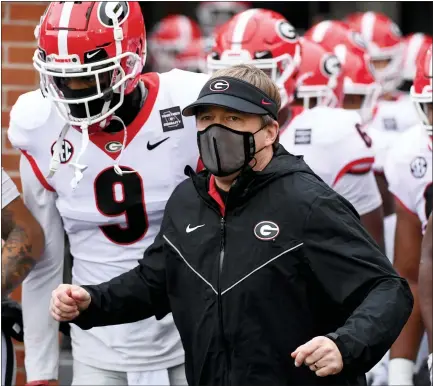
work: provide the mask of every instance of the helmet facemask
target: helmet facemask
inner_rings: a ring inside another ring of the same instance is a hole
[[[108,58],[85,64],[80,64],[78,55],[70,55],[66,58],[60,58],[56,55],[50,55],[44,60],[42,50],[36,50],[34,57],[34,66],[40,74],[42,92],[54,102],[57,109],[62,117],[73,126],[79,127],[84,124],[96,131],[106,127],[111,117],[122,104],[124,99],[126,85],[129,80],[135,78],[141,67],[141,59],[137,54],[126,52],[114,58]],[[82,85],[89,84],[89,87],[70,88],[69,85],[74,84],[74,79],[79,80]],[[126,61],[128,66],[133,68],[127,75],[121,65],[121,60]],[[96,50],[95,56],[105,50]],[[92,54],[88,53],[88,57]]]

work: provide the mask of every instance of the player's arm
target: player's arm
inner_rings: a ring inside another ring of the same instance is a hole
[[[356,209],[360,216],[361,222],[366,229],[382,250],[385,251],[383,220],[383,212],[381,196],[372,170],[368,170],[363,173],[348,172],[340,178],[334,186],[334,190],[347,199]]]
[[[414,298],[414,305],[413,310],[409,319],[399,336],[391,348],[390,354],[389,377],[389,384],[394,385],[409,385],[414,384],[412,380],[414,369],[414,364],[416,360],[424,328],[422,321],[420,307],[420,300],[418,290],[418,278],[420,259],[420,250],[422,238],[421,224],[417,216],[405,207],[403,203],[396,199],[395,204],[397,219],[395,238],[394,261],[394,267],[399,274],[408,281]]]
[[[425,233],[423,238],[421,250],[421,261],[419,271],[419,288],[420,306],[423,318],[424,324],[426,328],[429,340],[429,348],[431,353],[433,350],[433,282],[432,276],[433,266],[433,216],[430,215]]]
[[[22,289],[22,305],[24,326],[25,360],[26,373],[28,382],[44,380],[58,379],[59,349],[58,332],[59,324],[50,317],[49,308],[51,293],[62,281],[63,273],[64,239],[63,225],[55,204],[56,193],[46,190],[37,178],[28,160],[22,155],[20,165],[20,171],[23,188],[23,195],[25,204],[44,229],[45,237],[45,248],[40,260],[24,281]]]
[[[44,234],[40,225],[23,203],[22,199],[18,196],[11,202],[2,209],[1,218],[1,233],[4,244],[2,247],[2,273],[1,294],[2,298],[8,295],[19,286],[33,268],[40,257],[44,246]],[[10,184],[13,181],[9,180]]]

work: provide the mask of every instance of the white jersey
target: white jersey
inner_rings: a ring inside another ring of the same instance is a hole
[[[376,172],[383,172],[384,163],[387,156],[387,152],[401,133],[417,124],[419,120],[415,107],[409,95],[403,93],[399,93],[394,100],[379,100],[375,109],[373,120],[369,124],[368,133],[371,137],[373,141],[375,152],[375,162],[373,167]]]
[[[20,196],[20,195],[15,184],[14,183],[10,178],[3,168],[1,169],[2,177],[2,188],[1,192],[2,202],[2,209],[4,208],[10,203],[18,197]]]
[[[280,142],[290,153],[297,155],[303,155],[305,160],[312,170],[317,174],[331,187],[354,205],[360,215],[368,213],[379,207],[382,203],[381,197],[371,169],[374,159],[370,139],[360,130],[360,117],[355,111],[320,106],[305,110],[293,119],[281,135]]]
[[[13,145],[21,150],[28,160],[34,175],[26,178],[35,181],[39,175],[39,195],[52,197],[70,242],[70,250],[73,257],[73,283],[79,285],[100,283],[111,279],[135,267],[146,249],[153,241],[159,230],[167,200],[176,186],[185,179],[184,169],[188,165],[195,169],[199,156],[196,139],[195,117],[182,117],[181,110],[195,100],[209,76],[177,70],[162,74],[153,73],[141,76],[148,93],[140,113],[128,127],[126,144],[120,164],[123,170],[133,170],[137,172],[120,176],[113,169],[114,160],[119,156],[124,132],[91,134],[88,148],[80,159],[80,164],[89,165],[75,191],[70,186],[74,171],[68,164],[79,154],[81,134],[73,128],[68,132],[63,143],[60,168],[52,178],[46,179],[53,146],[64,124],[50,102],[44,99],[38,90],[21,96],[12,110],[9,137]],[[135,323],[97,328],[85,331],[72,324],[71,332],[74,358],[93,366],[116,371],[145,371],[169,368],[184,363],[184,354],[179,335],[170,314],[160,321],[152,318]],[[49,352],[54,341],[42,335],[42,331],[31,325],[39,323],[38,316],[24,313],[27,373],[31,380],[57,377],[56,360]],[[33,285],[28,288],[27,297],[35,302],[39,294],[29,292],[43,285],[50,268],[45,266],[44,272],[31,271]],[[60,265],[64,255],[50,256],[52,267]],[[35,312],[48,314],[48,305],[41,305]],[[27,361],[32,354],[41,358],[39,363]],[[46,286],[42,289],[50,294],[53,289]],[[27,186],[37,192],[38,186]],[[50,240],[54,243],[64,242],[60,240]],[[48,365],[50,371],[43,372]],[[24,172],[30,168],[23,166]],[[42,184],[46,191],[40,190]]]
[[[424,231],[427,224],[427,220],[432,210],[433,196],[432,173],[433,173],[432,162],[432,144],[424,128],[420,125],[416,125],[405,132],[399,137],[389,151],[385,164],[385,175],[389,185],[389,191],[411,212],[417,215],[422,224]]]

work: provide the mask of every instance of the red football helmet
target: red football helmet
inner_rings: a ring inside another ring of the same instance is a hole
[[[137,85],[145,60],[146,45],[144,23],[140,7],[137,2],[51,2],[35,31],[35,35],[38,40],[38,47],[33,58],[34,66],[40,74],[42,92],[54,102],[60,114],[74,127],[87,127],[89,133],[97,131],[107,126],[115,112],[122,104],[125,96],[133,91]],[[74,78],[89,87],[69,87]]]
[[[301,63],[298,74],[296,78],[296,95],[297,99],[303,99],[303,107],[307,109],[310,108],[310,98],[317,98],[317,105],[335,107],[340,107],[343,96],[343,90],[344,78],[341,64],[337,56],[309,38],[304,37],[300,39],[302,51],[301,58]]]
[[[237,64],[251,64],[264,71],[276,82],[280,89],[283,107],[293,100],[295,87],[295,77],[301,61],[301,48],[298,35],[293,26],[281,15],[273,11],[262,9],[251,9],[237,15],[219,29],[211,52],[208,56],[207,63],[210,72]]]
[[[320,44],[326,49],[334,52],[342,64],[344,76],[344,95],[361,95],[363,99],[359,112],[364,123],[370,121],[373,114],[373,110],[381,91],[381,87],[377,83],[374,76],[374,71],[372,67],[368,53],[365,50],[362,37],[355,33],[344,23],[337,21],[323,21],[314,26],[304,34],[305,36]]]
[[[416,72],[413,85],[411,89],[411,97],[414,102],[422,123],[427,130],[430,136],[432,135],[432,125],[431,118],[433,91],[432,93],[433,83],[433,78],[432,73],[433,69],[432,54],[432,46],[428,47],[424,47],[417,58],[416,67]],[[430,120],[429,117],[429,112],[430,114]]]
[[[376,69],[377,78],[381,83],[385,92],[390,92],[396,90],[403,80],[402,71],[403,73],[403,61],[404,47],[400,30],[398,26],[389,18],[384,14],[373,12],[367,12],[365,13],[357,13],[349,16],[347,20],[351,28],[360,33],[363,37],[367,45],[368,50]]]
[[[225,23],[237,14],[242,12],[250,8],[250,2],[238,1],[202,1],[197,8],[197,18],[205,36],[208,37],[215,33],[215,28]]]
[[[431,36],[421,33],[414,33],[408,35],[403,39],[404,43],[404,65],[403,76],[405,80],[409,81],[413,81],[415,76],[416,70],[416,62],[417,58],[421,52],[425,51],[432,46],[433,42],[433,38]]]
[[[170,71],[174,68],[204,72],[206,67],[202,35],[198,24],[189,18],[183,15],[171,15],[161,20],[156,26],[149,37],[150,59],[153,67],[155,71],[162,72]]]

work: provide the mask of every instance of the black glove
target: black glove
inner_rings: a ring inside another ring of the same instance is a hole
[[[2,323],[2,331],[5,335],[14,339],[22,343],[24,339],[23,322],[21,305],[12,299],[7,298],[2,300],[1,309],[2,313],[1,317]]]

